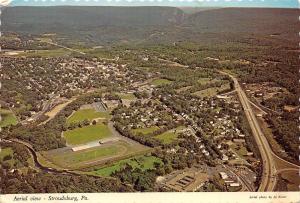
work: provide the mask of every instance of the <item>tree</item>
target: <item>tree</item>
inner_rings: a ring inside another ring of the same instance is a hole
[[[3,161],[11,160],[12,158],[12,156],[10,155],[6,155],[5,157],[4,155]]]

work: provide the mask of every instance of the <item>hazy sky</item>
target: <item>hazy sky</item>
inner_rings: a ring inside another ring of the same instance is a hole
[[[66,5],[85,5],[93,6],[97,5],[102,6],[173,6],[180,7],[184,6],[189,7],[272,7],[295,8],[299,8],[299,0],[12,0],[11,6],[16,6],[24,5],[33,6],[43,6]]]

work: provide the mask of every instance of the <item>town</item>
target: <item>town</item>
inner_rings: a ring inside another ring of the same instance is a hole
[[[194,27],[184,23],[180,26],[169,25],[160,33],[161,26],[138,26],[138,30],[128,28],[119,33],[112,34],[109,27],[83,34],[85,27],[73,33],[49,32],[3,32],[0,42],[1,54],[0,146],[1,180],[5,186],[0,188],[1,193],[122,192],[241,192],[293,190],[298,187],[299,180],[293,178],[297,171],[296,154],[297,146],[291,137],[296,135],[292,114],[297,108],[295,85],[289,85],[295,81],[287,79],[276,83],[276,76],[281,77],[283,73],[278,61],[284,61],[285,65],[294,63],[293,59],[285,61],[287,53],[273,54],[273,50],[256,42],[266,40],[255,35],[246,36],[221,34],[215,35],[214,31],[208,35],[190,29]],[[117,34],[130,32],[133,37],[127,41]],[[268,43],[280,45],[272,35]],[[270,72],[276,70],[274,75],[264,73],[268,67]],[[181,41],[181,35],[190,39]],[[170,36],[166,40],[164,32]],[[283,50],[293,50],[290,46]],[[161,38],[167,43],[160,43]],[[123,25],[117,29],[124,29]],[[136,42],[129,41],[136,38]],[[249,43],[255,44],[249,47]]]

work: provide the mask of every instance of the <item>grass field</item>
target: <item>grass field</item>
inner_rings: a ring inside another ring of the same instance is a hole
[[[202,86],[203,85],[215,82],[218,81],[216,79],[208,78],[201,78],[198,80],[198,84],[199,82]]]
[[[58,49],[48,50],[37,50],[24,52],[18,55],[21,56],[25,56],[29,57],[33,56],[38,57],[36,56],[45,57],[57,57],[61,56],[70,55],[72,52],[62,48]]]
[[[136,99],[137,98],[133,95],[135,94],[129,93],[124,94],[126,93],[117,93],[118,97],[119,95],[121,99],[132,100]]]
[[[184,126],[180,126],[175,129],[173,129],[159,135],[155,136],[155,138],[161,141],[165,144],[167,144],[171,143],[176,140],[180,130],[184,129]],[[176,133],[175,131],[176,129]]]
[[[198,91],[194,93],[193,94],[195,95],[203,98],[204,97],[211,97],[215,96],[220,92],[225,90],[230,89],[230,87],[229,83],[225,83],[227,84],[224,84],[220,87],[216,87],[208,88],[204,90]]]
[[[0,153],[0,160],[3,161],[3,158],[8,155],[12,155],[11,156],[13,155],[13,152],[12,148],[8,147],[7,148],[3,148]]]
[[[87,119],[87,120],[91,121],[96,118],[107,118],[109,117],[109,113],[107,112],[98,112],[93,109],[80,109],[77,111],[68,118],[67,121],[68,124],[73,123],[81,122]]]
[[[246,147],[242,146],[240,146],[238,150],[236,147],[236,150],[237,154],[241,156],[242,157],[247,155],[247,151]]]
[[[13,157],[13,152],[12,148],[8,147],[7,148],[3,148],[0,153],[0,161],[2,162],[4,157],[8,155],[12,155],[10,156]],[[3,161],[10,164],[10,166],[13,166],[15,162],[16,161],[12,158],[9,160]]]
[[[59,166],[70,168],[79,165],[84,162],[89,161],[100,159],[107,157],[116,155],[122,151],[122,147],[118,145],[111,145],[113,146],[101,147],[96,147],[85,150],[74,152],[71,151],[69,152],[60,153],[53,155],[50,156],[50,161]]]
[[[113,59],[115,58],[114,54],[110,52],[105,49],[98,48],[96,49],[91,49],[87,51],[88,50],[85,50],[86,54],[87,52],[89,56],[102,58],[107,59]]]
[[[132,131],[136,134],[141,133],[144,135],[146,135],[152,133],[160,128],[156,126],[151,126],[153,127],[145,128],[141,128],[135,129]]]
[[[76,169],[80,168],[84,168],[93,166],[97,166],[105,164],[109,161],[120,160],[120,159],[142,153],[145,153],[149,151],[149,148],[142,146],[143,145],[130,144],[124,141],[118,141],[111,144],[105,145],[100,146],[102,147],[95,147],[88,149],[74,152],[70,150],[62,153],[62,152],[58,150],[53,150],[45,152],[42,152],[43,156],[51,163],[60,167]]]
[[[166,79],[156,79],[151,82],[152,85],[159,86],[169,84],[171,83],[171,81]]]
[[[91,125],[80,128],[77,128],[73,130],[69,130],[67,131],[63,134],[68,144],[73,145],[77,145],[87,143],[89,142],[98,140],[112,136],[111,135],[111,133],[107,126],[103,124],[97,124],[95,125]]]
[[[2,120],[0,122],[0,127],[3,127],[11,125],[16,125],[17,123],[17,119],[13,113],[9,110],[0,109],[0,112]]]
[[[47,37],[43,37],[39,38],[34,38],[37,40],[41,42],[51,43],[52,41],[52,39]]]
[[[153,169],[154,167],[154,163],[162,163],[162,162],[159,158],[152,156],[138,156],[128,159],[126,159],[119,161],[108,167],[100,168],[102,169],[97,169],[92,172],[91,173],[95,175],[106,176],[110,176],[113,172],[118,171],[123,168],[127,164],[131,165],[133,169],[138,168],[142,170]]]
[[[246,156],[248,151],[247,152],[247,148],[241,144],[239,144],[232,142],[230,145],[231,150],[232,150],[237,153],[237,155],[241,157],[242,159],[244,155],[245,156]]]

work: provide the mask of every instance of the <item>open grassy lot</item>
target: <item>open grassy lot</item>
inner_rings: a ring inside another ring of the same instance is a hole
[[[148,128],[141,128],[135,129],[132,131],[136,134],[140,133],[144,135],[146,135],[152,133],[160,128],[157,126],[152,126]]]
[[[237,152],[240,156],[246,156],[247,155],[247,151],[246,147],[243,146],[241,147],[240,148]]]
[[[232,149],[235,151],[236,151],[237,154],[242,157],[247,155],[247,150],[245,146],[236,144],[235,143],[231,145]]]
[[[17,123],[17,118],[15,116],[10,110],[0,109],[0,112],[2,120],[0,122],[0,127],[3,127],[11,125],[16,125]]]
[[[220,92],[228,89],[229,91],[230,87],[229,83],[225,83],[227,84],[224,84],[220,87],[216,87],[208,88],[204,90],[198,91],[194,93],[193,94],[195,95],[203,98],[204,97],[211,97],[215,96]]]
[[[129,93],[117,93],[118,97],[119,95],[121,99],[132,100],[136,99],[137,98],[133,95],[135,94]]]
[[[115,55],[111,52],[106,50],[106,49],[99,48],[95,48],[93,49],[85,50],[85,51],[89,56],[101,58],[108,59],[114,59],[115,57]]]
[[[218,81],[216,79],[208,78],[201,78],[198,80],[198,84],[199,82],[202,86],[203,85],[215,82]]]
[[[60,49],[44,50],[39,50],[27,51],[20,54],[19,55],[19,56],[23,56],[32,57],[30,56],[39,57],[37,56],[44,57],[57,57],[61,56],[70,55],[72,52],[62,48],[58,48]]]
[[[165,79],[156,79],[152,81],[151,84],[156,86],[167,85],[165,84],[170,84],[172,81]]]
[[[14,153],[12,149],[13,148],[8,147],[7,148],[3,148],[0,153],[0,161],[6,162],[10,164],[10,166],[13,166],[15,162],[16,161],[12,158],[8,160],[4,161],[3,159],[5,159],[3,158],[9,155],[12,157],[13,157],[13,153]]]
[[[67,121],[68,124],[73,123],[81,122],[87,119],[87,120],[91,121],[96,118],[107,118],[109,117],[109,113],[107,112],[97,112],[96,110],[92,109],[80,109],[77,111],[68,118]]]
[[[69,130],[63,133],[64,136],[68,144],[73,145],[77,145],[87,143],[89,142],[98,140],[109,137],[111,136],[111,132],[107,126],[103,124],[97,124],[95,125],[91,125],[80,128],[77,128],[73,130]]]
[[[73,169],[86,168],[94,166],[99,166],[105,164],[109,162],[111,163],[114,161],[122,159],[127,158],[134,155],[148,152],[149,148],[136,144],[131,144],[124,141],[118,141],[113,143],[83,150],[74,152],[70,150],[62,152],[58,150],[53,150],[45,152],[42,152],[43,156],[51,163],[60,167]]]
[[[155,138],[161,141],[165,144],[167,144],[171,143],[176,140],[180,130],[184,129],[184,126],[180,126],[175,129],[173,129],[159,135],[155,136]]]
[[[52,39],[48,37],[42,37],[38,38],[34,38],[37,40],[41,42],[51,43],[52,41]]]
[[[108,167],[101,168],[99,169],[95,169],[91,174],[103,176],[110,176],[113,172],[118,171],[124,167],[128,164],[132,166],[133,169],[138,168],[139,168],[142,170],[153,169],[154,167],[154,163],[162,163],[162,162],[159,158],[152,156],[139,156],[128,159],[126,159],[119,161]]]
[[[50,161],[59,166],[68,168],[72,168],[76,166],[80,166],[83,163],[89,161],[93,161],[107,157],[116,155],[124,150],[124,146],[122,149],[122,146],[118,145],[110,145],[112,146],[102,147],[96,147],[80,151],[73,152],[73,151],[66,152],[62,153],[52,154],[46,157],[50,158]]]
[[[0,160],[3,161],[3,158],[8,155],[12,155],[11,156],[13,155],[13,151],[12,148],[9,147],[1,149],[0,154]]]

